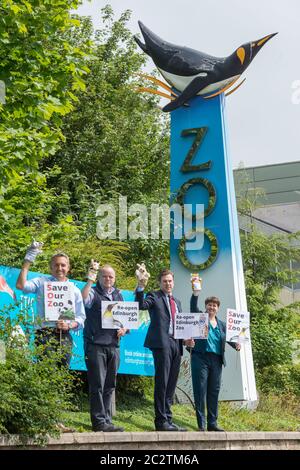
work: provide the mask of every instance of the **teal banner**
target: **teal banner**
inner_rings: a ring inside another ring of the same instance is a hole
[[[120,367],[118,373],[148,376],[154,376],[154,370],[153,359],[151,351],[143,346],[145,337],[147,331],[149,320],[148,313],[144,312],[141,316],[142,320],[138,330],[133,330],[120,341]],[[13,316],[17,316],[20,312],[26,312],[26,319],[29,323],[33,323],[36,311],[36,299],[34,294],[25,294],[15,288],[16,282],[21,269],[12,268],[4,266],[0,266],[0,313],[15,305]],[[73,370],[86,370],[84,359],[83,344],[83,331],[71,332],[73,338],[73,353],[70,368]],[[134,293],[126,290],[121,291],[125,301],[134,301]],[[34,272],[29,272],[28,277],[29,280],[45,274]],[[70,280],[81,290],[85,283],[81,281]]]

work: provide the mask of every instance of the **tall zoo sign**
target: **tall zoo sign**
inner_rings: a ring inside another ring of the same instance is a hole
[[[232,169],[226,147],[226,134],[224,118],[224,99],[222,95],[206,101],[199,97],[194,98],[189,108],[179,108],[171,114],[171,192],[177,194],[177,202],[195,204],[203,203],[205,207],[204,216],[204,243],[202,248],[198,250],[186,249],[186,240],[171,238],[171,266],[175,273],[176,296],[183,300],[183,311],[189,311],[189,301],[191,293],[190,273],[199,271],[203,280],[198,306],[204,308],[204,301],[206,297],[214,295],[220,298],[221,304],[219,317],[226,321],[226,308],[233,308],[240,311],[247,311],[244,281]],[[227,365],[224,370],[221,394],[221,399],[240,400],[256,400],[256,391],[251,346],[250,342],[243,345],[239,355],[229,346],[226,351]],[[182,387],[185,379],[181,377]],[[192,214],[193,220],[198,215]],[[186,128],[187,121],[190,127]]]
[[[224,93],[231,87],[229,94],[236,90],[243,82],[236,83],[258,52],[276,33],[242,45],[235,50],[230,56],[221,58],[210,56],[199,51],[169,43],[159,37],[139,21],[144,43],[136,36],[136,41],[143,51],[150,56],[167,83],[149,75],[142,77],[167,91],[167,92],[141,85],[139,91],[154,93],[168,98],[169,103],[164,106],[163,112],[171,112],[171,201],[181,205],[190,204],[194,207],[205,207],[204,213],[191,213],[188,227],[192,224],[194,236],[197,240],[197,230],[202,232],[202,244],[193,249],[190,239],[184,235],[179,241],[174,226],[170,244],[171,256],[171,267],[175,274],[175,293],[183,302],[183,311],[188,312],[191,293],[190,273],[200,272],[203,281],[199,307],[204,309],[204,298],[215,295],[221,299],[220,317],[224,320],[227,308],[243,311],[247,309],[233,177],[226,141],[225,104]],[[237,355],[230,347],[226,352],[228,366],[224,369],[221,398],[227,400],[257,400],[251,345],[250,341],[242,345],[241,353]],[[191,387],[189,377],[189,358],[184,358],[179,385],[186,393],[191,394]],[[202,228],[198,229],[197,218],[202,218]]]

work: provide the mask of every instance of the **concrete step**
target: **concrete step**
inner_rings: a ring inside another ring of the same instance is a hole
[[[68,433],[62,434],[58,439],[48,438],[46,446],[46,450],[167,450],[172,450],[176,451],[181,450],[300,450],[300,432],[122,432],[116,433],[91,432],[87,433]],[[1,435],[0,438],[0,450],[14,450],[24,448],[27,450],[41,449],[41,447],[28,440],[25,447],[18,435],[8,436]]]

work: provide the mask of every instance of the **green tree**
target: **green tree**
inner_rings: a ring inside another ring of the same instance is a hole
[[[100,30],[95,32],[93,56],[88,63],[90,72],[86,79],[86,89],[84,93],[79,90],[76,94],[78,102],[75,110],[64,118],[63,133],[67,139],[55,155],[50,155],[41,161],[40,167],[43,172],[55,167],[61,168],[58,177],[50,181],[50,186],[54,188],[57,195],[67,192],[69,196],[69,211],[78,222],[85,224],[88,236],[95,237],[97,220],[95,215],[99,203],[109,203],[114,205],[118,214],[119,195],[127,196],[128,204],[141,203],[149,207],[151,203],[167,203],[169,196],[169,151],[168,122],[158,108],[157,98],[142,95],[135,92],[142,79],[138,74],[145,61],[145,56],[137,52],[131,33],[126,26],[130,13],[126,10],[117,21],[110,6],[106,6],[102,11],[102,25]],[[160,240],[126,240],[129,249],[125,257],[128,267],[128,273],[132,272],[132,265],[137,261],[142,259],[147,262],[152,273],[156,274],[160,267],[168,262],[168,245]],[[81,31],[70,31],[69,42],[75,42],[80,46],[80,41],[87,42],[91,37],[91,31],[88,25],[89,19],[81,20]]]
[[[299,272],[291,272],[287,262],[290,259],[295,261],[300,259],[300,250],[299,245],[293,245],[294,240],[300,240],[297,234],[285,235],[275,235],[269,236],[259,231],[253,224],[250,231],[242,233],[241,237],[248,308],[251,313],[252,337],[255,363],[259,368],[276,364],[291,363],[294,346],[294,342],[299,334],[299,315],[297,311],[300,303],[295,303],[285,306],[280,303],[280,290],[290,282],[298,280]]]
[[[69,42],[66,37],[67,32],[77,28],[80,24],[79,20],[71,18],[69,10],[81,4],[79,0],[2,0],[0,7],[0,51],[1,57],[0,78],[5,84],[6,91],[5,104],[0,105],[0,197],[2,198],[10,188],[11,183],[15,186],[15,179],[20,180],[25,174],[37,171],[39,161],[47,155],[54,154],[63,136],[61,130],[62,118],[73,109],[73,103],[77,101],[74,91],[85,88],[83,79],[88,71],[85,60],[90,48],[90,42],[82,43],[80,48]],[[0,199],[0,209],[5,216],[6,214]]]
[[[40,121],[51,136],[66,135],[66,142],[61,151],[54,155],[58,140],[49,153],[45,147],[42,155],[29,162],[23,172],[17,173],[11,178],[2,197],[1,260],[3,264],[21,266],[25,248],[33,236],[45,242],[45,251],[36,264],[35,269],[47,271],[49,255],[56,249],[67,251],[74,262],[73,277],[84,278],[89,256],[98,258],[100,262],[109,262],[115,265],[124,287],[133,287],[133,281],[126,273],[125,264],[129,251],[127,242],[97,240],[95,209],[101,201],[106,202],[118,197],[118,191],[124,193],[132,201],[136,192],[143,198],[146,184],[150,193],[150,179],[142,173],[146,157],[152,162],[154,153],[158,159],[159,149],[165,150],[163,132],[155,100],[149,103],[141,96],[136,94],[131,83],[132,72],[138,69],[143,60],[134,50],[132,38],[125,26],[129,13],[124,13],[118,23],[113,21],[111,8],[104,9],[104,29],[96,34],[94,55],[88,57],[79,51],[87,51],[94,39],[92,24],[90,18],[72,19],[69,27],[61,27],[51,36],[51,27],[46,41],[52,40],[55,60],[62,61],[61,67],[70,68],[69,75],[61,78],[65,80],[65,89],[57,88],[57,96],[62,100],[63,90],[65,100],[76,102],[76,111],[72,110],[73,119],[67,120],[65,116],[63,129],[61,125],[62,113],[53,112],[49,120]],[[77,87],[72,91],[73,76],[71,72],[84,74],[88,69],[87,64],[93,69],[86,91]],[[54,65],[49,63],[50,71],[44,63],[44,69],[38,70],[42,88]],[[114,169],[107,179],[111,166],[111,155],[108,150],[115,145],[120,156],[113,165]],[[136,145],[144,159],[140,164],[141,174],[136,172],[136,162],[131,155],[131,149],[137,155]],[[140,111],[133,124],[130,117],[135,101]],[[81,69],[73,65],[71,52],[78,55]],[[147,126],[148,109],[152,109],[153,123],[149,130]],[[145,135],[149,132],[153,140],[139,142],[139,133]],[[60,54],[60,44],[71,51],[67,58]],[[116,144],[117,128],[124,121],[121,137]],[[36,115],[27,125],[38,126],[40,117]],[[15,109],[17,104],[7,100],[6,110]],[[152,196],[156,202],[156,191],[163,192],[158,181]],[[131,175],[125,176],[127,162],[120,163],[127,157]],[[103,114],[105,132],[99,135],[97,131],[102,124]],[[160,181],[166,177],[158,164]],[[34,13],[39,17],[42,10],[41,4]],[[42,90],[39,99],[47,98],[48,94]],[[128,136],[132,141],[132,145],[126,148]],[[32,129],[27,127],[29,144]],[[39,157],[38,173],[33,173]],[[97,150],[102,148],[106,151],[97,156]],[[24,122],[20,119],[15,125],[22,126]],[[134,173],[137,178],[129,182]],[[21,60],[26,63],[26,53]],[[107,42],[100,43],[104,36]],[[92,155],[87,151],[90,147]],[[20,37],[17,42],[19,48]]]
[[[77,94],[79,103],[75,111],[64,119],[63,132],[67,139],[53,158],[43,159],[43,166],[57,164],[62,168],[63,188],[68,183],[76,201],[80,195],[75,193],[79,175],[88,182],[89,187],[99,192],[101,199],[109,201],[112,196],[119,194],[128,195],[128,202],[138,202],[145,195],[152,194],[157,199],[165,196],[168,179],[167,175],[169,166],[167,129],[155,98],[146,99],[135,91],[140,79],[137,74],[145,61],[144,56],[138,53],[130,31],[125,27],[131,13],[127,11],[121,15],[120,19],[115,21],[111,7],[103,8],[103,28],[95,33],[93,58],[89,64],[90,73],[86,80],[86,92]],[[90,32],[86,27],[85,32],[87,42]],[[77,176],[72,188],[73,174]],[[72,177],[66,178],[71,173]]]
[[[290,270],[290,260],[297,263],[300,259],[299,233],[285,234],[277,233],[270,235],[264,233],[256,226],[254,214],[264,198],[263,191],[251,188],[246,172],[241,172],[236,183],[238,208],[243,228],[241,232],[241,241],[247,298],[248,308],[251,314],[251,334],[256,372],[260,388],[267,390],[274,390],[276,380],[270,381],[270,377],[277,370],[279,378],[277,391],[296,391],[299,375],[293,364],[293,357],[300,332],[299,327],[299,301],[284,306],[280,300],[280,292],[282,288],[290,283],[299,281],[300,272]],[[291,377],[297,377],[297,379],[291,381]]]

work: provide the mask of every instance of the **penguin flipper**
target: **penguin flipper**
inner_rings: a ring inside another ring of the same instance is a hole
[[[134,39],[138,45],[145,53],[149,55],[149,52],[147,48],[146,44],[145,44],[136,36],[134,36]]]
[[[201,77],[197,76],[199,77],[195,77],[193,81],[188,85],[178,97],[177,99],[169,103],[162,109],[164,112],[168,112],[172,111],[185,104],[189,99],[193,97],[202,89],[206,87],[209,83],[207,79],[207,77]]]

